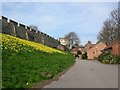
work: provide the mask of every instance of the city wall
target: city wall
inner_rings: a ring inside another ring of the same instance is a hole
[[[1,21],[0,19],[0,24],[2,21],[2,33],[11,35],[19,38],[35,42],[43,44],[54,48],[57,48],[58,45],[60,45],[59,41],[58,41],[52,37],[40,31],[37,31],[32,29],[28,26],[25,25],[12,20],[7,18],[3,16],[2,17]]]

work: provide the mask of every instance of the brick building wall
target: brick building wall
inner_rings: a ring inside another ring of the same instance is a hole
[[[120,41],[116,43],[112,48],[112,54],[117,55],[119,55],[120,57]]]
[[[106,44],[105,44],[102,42],[98,42],[97,44],[92,47],[92,48],[87,51],[88,60],[89,59],[94,59],[98,57],[102,52],[104,49],[105,48],[107,47]]]
[[[87,44],[85,44],[85,52],[86,52],[94,46],[94,44],[92,44],[89,40]]]

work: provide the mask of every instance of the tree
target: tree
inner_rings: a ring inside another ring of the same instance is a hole
[[[69,47],[70,49],[73,45],[78,44],[79,46],[80,40],[78,36],[75,32],[71,32],[69,33],[64,37],[69,40]]]
[[[104,21],[102,29],[99,33],[97,38],[99,42],[100,41],[103,41],[107,44],[109,44],[116,40],[119,40],[120,39],[119,35],[120,35],[119,25],[120,21],[120,17],[118,15],[118,10],[116,9],[112,11],[109,18],[108,19]]]
[[[30,25],[29,27],[34,30],[38,31],[39,30],[37,26],[33,25]]]
[[[68,35],[65,35],[64,40],[65,38],[66,46],[69,50],[70,48],[70,39]]]

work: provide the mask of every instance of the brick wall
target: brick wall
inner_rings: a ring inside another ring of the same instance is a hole
[[[120,41],[116,43],[112,48],[112,54],[117,55],[119,55],[120,57]]]
[[[85,46],[85,50],[86,52],[94,46],[94,44],[92,44],[92,43],[88,41],[88,42]]]
[[[98,57],[102,52],[102,50],[105,50],[103,49],[107,47],[106,44],[102,43],[103,42],[99,42],[95,45],[89,50],[87,52],[88,59],[94,59]]]

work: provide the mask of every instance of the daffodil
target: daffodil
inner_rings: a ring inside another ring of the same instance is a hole
[[[46,46],[42,44],[33,42],[26,40],[25,40],[15,37],[9,35],[3,34],[0,34],[0,37],[2,35],[2,48],[7,49],[9,49],[16,52],[21,52],[19,51],[23,50],[27,51],[32,52],[33,48],[35,50],[37,50],[49,53],[56,53],[67,54],[59,50]]]

